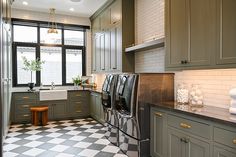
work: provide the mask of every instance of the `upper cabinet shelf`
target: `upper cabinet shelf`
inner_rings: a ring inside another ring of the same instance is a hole
[[[140,44],[130,47],[126,48],[125,51],[126,52],[132,52],[136,51],[135,52],[147,50],[155,48],[164,47],[165,43],[164,42],[165,38],[161,38],[154,40],[150,41]]]

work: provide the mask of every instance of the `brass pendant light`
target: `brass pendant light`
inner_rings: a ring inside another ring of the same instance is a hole
[[[57,25],[55,21],[55,10],[57,9],[53,8],[48,9],[50,10],[50,17],[49,28],[47,32],[49,34],[58,34]]]

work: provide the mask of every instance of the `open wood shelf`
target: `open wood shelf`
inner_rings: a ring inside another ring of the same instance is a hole
[[[155,39],[157,40],[150,41],[140,44],[130,47],[126,48],[125,51],[126,52],[135,52],[147,50],[161,47],[164,47],[165,44],[164,43],[165,38],[161,38],[159,39]]]

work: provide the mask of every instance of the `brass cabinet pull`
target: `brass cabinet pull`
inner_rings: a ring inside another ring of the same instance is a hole
[[[234,139],[233,142],[233,144],[236,144],[236,139]]]
[[[81,104],[81,102],[74,102],[77,104]]]
[[[81,94],[77,94],[76,97],[81,97],[82,95]]]
[[[180,126],[183,128],[190,129],[191,127],[192,126],[185,123],[180,123]]]
[[[25,96],[26,97],[22,97],[22,99],[29,99],[29,97]]]
[[[30,107],[30,105],[24,105],[21,107],[26,108]]]
[[[155,115],[159,117],[162,117],[162,113],[158,112],[156,112]]]
[[[23,115],[23,117],[30,117],[28,116],[30,115],[27,114]]]
[[[83,111],[79,110],[77,111],[75,112],[77,113],[81,113]]]

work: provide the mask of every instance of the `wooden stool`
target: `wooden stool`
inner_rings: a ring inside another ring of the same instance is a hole
[[[38,126],[39,120],[39,114],[37,113],[42,113],[42,125],[46,125],[48,121],[48,107],[32,107],[30,108],[32,115],[32,124],[36,126]]]

